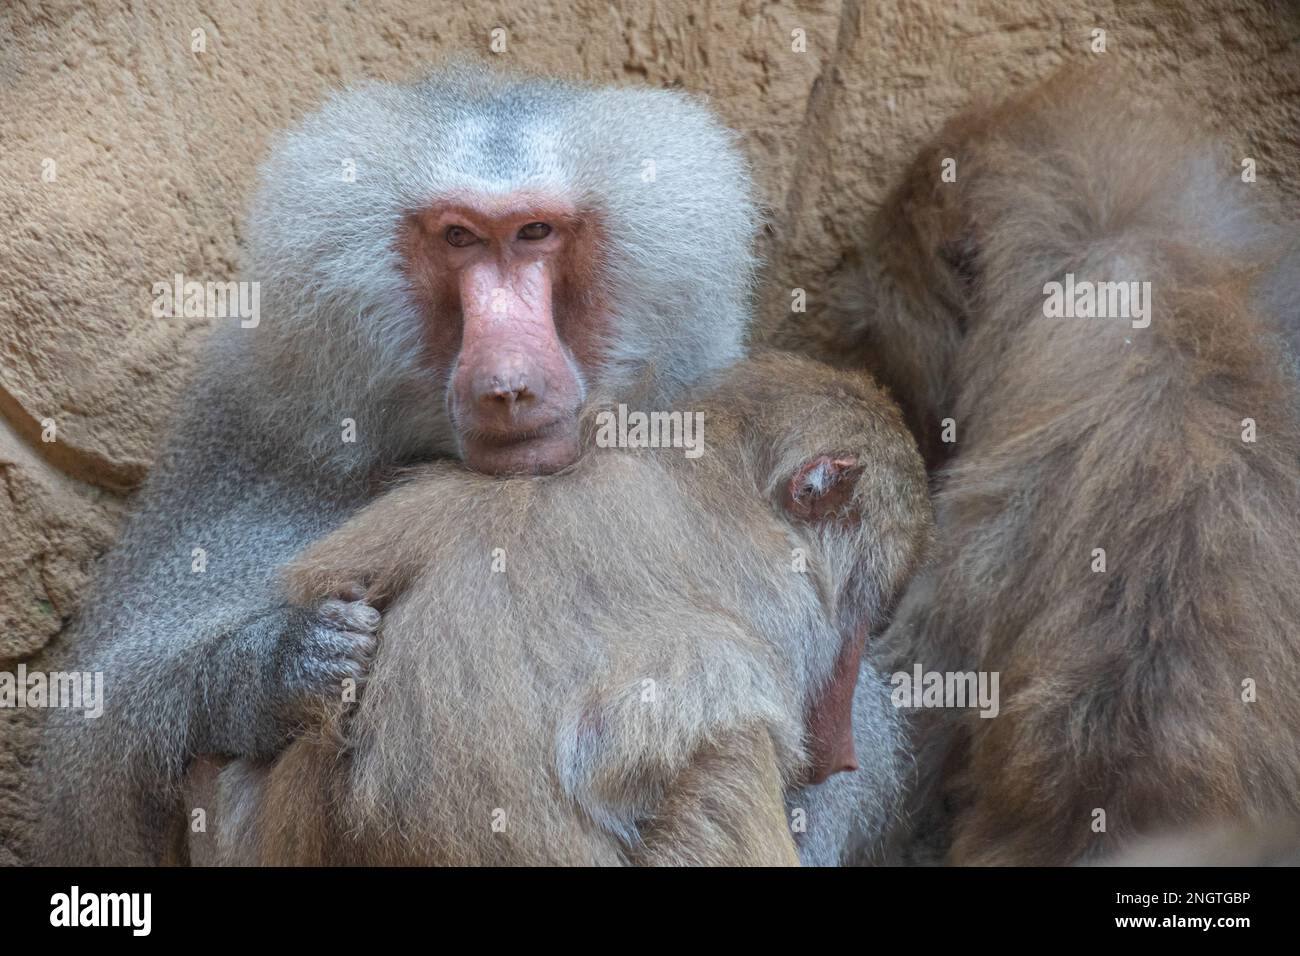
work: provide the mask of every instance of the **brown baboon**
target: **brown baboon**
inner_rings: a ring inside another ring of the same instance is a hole
[[[1138,833],[1300,809],[1300,444],[1293,366],[1285,348],[1297,330],[1295,244],[1263,198],[1269,187],[1243,178],[1241,162],[1188,131],[1195,125],[1173,110],[1140,105],[1122,79],[1067,73],[1010,102],[956,118],[925,148],[884,204],[862,263],[848,279],[836,315],[844,361],[867,366],[900,402],[934,474],[939,545],[934,567],[912,585],[883,644],[891,667],[1000,673],[1000,715],[920,713],[915,728],[922,772],[911,839],[944,842],[950,824],[952,861],[1053,865],[1113,851]]]
[[[930,519],[923,465],[898,412],[866,377],[771,353],[719,374],[678,402],[703,449],[591,449],[567,472],[538,478],[492,479],[446,463],[429,466],[302,554],[287,569],[288,593],[299,603],[359,593],[385,609],[379,649],[357,709],[308,739],[297,740],[270,766],[238,762],[222,770],[211,802],[214,843],[197,846],[195,859],[278,864],[777,864],[797,861],[783,791],[857,768],[851,720],[868,721],[882,752],[862,753],[863,772],[892,790],[893,716],[880,675],[865,669],[854,710],[863,642],[879,630],[930,539]]]

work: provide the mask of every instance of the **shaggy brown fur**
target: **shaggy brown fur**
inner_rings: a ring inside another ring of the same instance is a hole
[[[705,453],[693,460],[680,450],[591,450],[567,473],[534,479],[491,480],[450,465],[432,465],[303,554],[286,572],[291,599],[308,603],[361,582],[370,601],[386,605],[380,647],[362,699],[349,721],[291,745],[273,766],[234,763],[220,774],[210,845],[195,857],[228,862],[418,864],[794,863],[795,847],[781,799],[808,771],[806,726],[847,642],[882,628],[890,607],[919,562],[931,531],[923,465],[898,413],[864,375],[840,373],[791,356],[768,355],[726,372],[677,407],[704,413]],[[806,464],[826,457],[859,464],[840,473],[843,485],[797,487]],[[893,766],[892,748],[860,757],[871,766]],[[807,505],[824,499],[843,501],[826,515]],[[878,676],[866,676],[878,701],[887,693]],[[792,481],[805,497],[791,506]]]
[[[916,725],[921,771],[914,838],[945,840],[934,828],[952,823],[952,861],[1054,865],[1109,851],[1136,833],[1300,809],[1300,445],[1292,369],[1284,345],[1296,333],[1296,249],[1259,198],[1269,187],[1241,182],[1238,163],[1188,132],[1194,125],[1168,109],[1140,109],[1125,79],[1067,73],[1028,94],[952,121],[921,154],[881,210],[874,239],[840,302],[841,352],[872,370],[900,401],[935,475],[940,546],[936,567],[913,585],[886,640],[894,667],[1000,672],[1000,716],[921,714]],[[1089,281],[1150,281],[1153,305],[1146,329],[1122,318],[1056,318],[1045,315],[1046,285],[1070,274]],[[943,159],[956,159],[956,183],[940,181]],[[956,443],[942,442],[942,419],[955,419]],[[1258,441],[1242,441],[1246,418],[1256,422]],[[1092,571],[1095,548],[1105,549],[1106,571]],[[1105,832],[1093,832],[1096,809],[1105,810]],[[1242,700],[1247,680],[1257,687],[1257,700]]]

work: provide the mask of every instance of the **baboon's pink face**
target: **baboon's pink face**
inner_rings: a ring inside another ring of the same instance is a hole
[[[424,307],[428,359],[448,374],[447,406],[464,461],[473,469],[494,474],[536,474],[556,471],[572,463],[579,454],[578,415],[586,385],[604,349],[605,313],[595,271],[597,225],[564,202],[532,194],[518,193],[502,197],[460,197],[412,214],[402,246],[414,288]]]

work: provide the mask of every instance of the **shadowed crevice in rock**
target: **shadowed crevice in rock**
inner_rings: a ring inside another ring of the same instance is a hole
[[[27,411],[13,395],[0,387],[0,413],[22,439],[41,459],[67,476],[117,494],[127,494],[139,486],[147,475],[148,467],[145,462],[129,460],[115,461],[95,452],[72,445],[61,432],[55,442],[42,441],[42,423]]]

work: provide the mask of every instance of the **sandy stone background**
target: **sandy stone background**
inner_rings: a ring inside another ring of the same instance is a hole
[[[131,495],[148,470],[155,442],[204,330],[200,321],[150,317],[151,285],[179,272],[202,281],[240,278],[242,212],[269,136],[313,107],[330,88],[365,77],[401,81],[447,53],[478,54],[506,65],[611,83],[680,86],[707,96],[727,122],[743,134],[769,217],[761,248],[769,266],[759,301],[761,335],[788,321],[818,323],[819,290],[851,254],[868,215],[913,148],[972,97],[998,96],[1031,83],[1066,62],[1092,60],[1091,30],[1106,30],[1106,54],[1136,67],[1135,97],[1173,88],[1241,155],[1256,158],[1260,187],[1300,195],[1300,12],[1290,3],[1025,0],[874,2],[859,0],[538,0],[534,2],[411,0],[312,3],[10,0],[0,10],[0,458],[0,671],[40,659],[73,610],[96,557],[110,545]],[[0,864],[21,862],[33,808],[20,786],[33,755],[36,721],[31,711],[0,710]],[[807,289],[809,313],[788,316],[792,287]],[[494,28],[506,29],[506,52],[488,52]],[[45,420],[54,421],[57,441],[41,441]],[[191,51],[195,30],[203,30],[204,52]],[[56,179],[41,178],[52,159]]]

